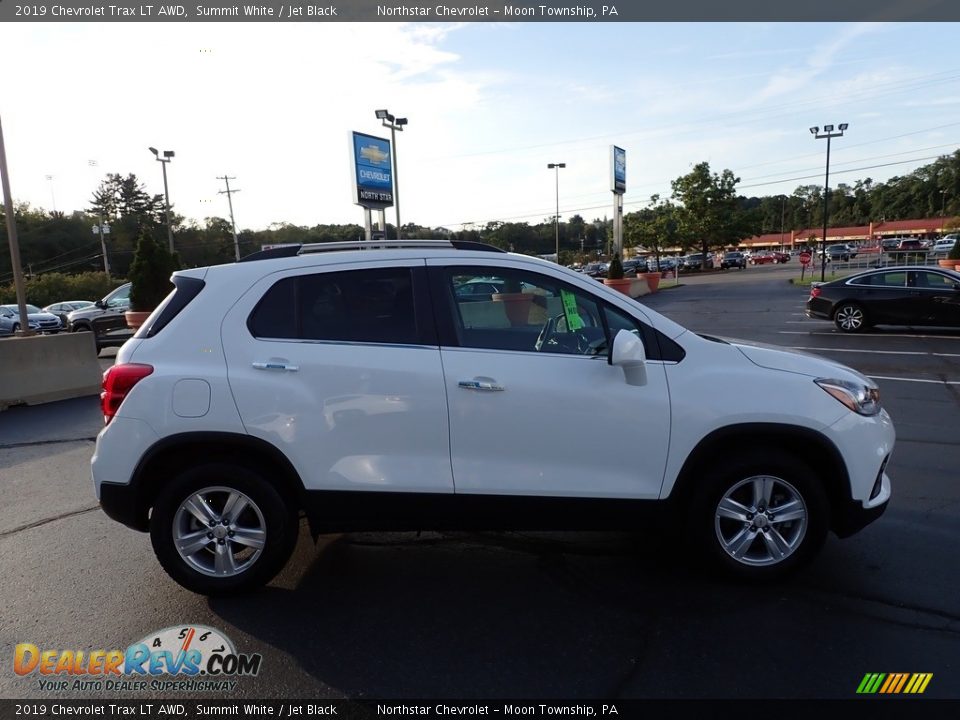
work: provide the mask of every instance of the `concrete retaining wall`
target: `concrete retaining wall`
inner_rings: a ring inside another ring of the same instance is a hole
[[[31,405],[71,398],[98,394],[101,389],[102,372],[98,362],[93,332],[51,334],[49,335],[0,339],[0,410],[19,404]]]

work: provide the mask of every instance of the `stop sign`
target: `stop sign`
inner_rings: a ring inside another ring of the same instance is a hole
[[[810,263],[811,259],[811,254],[808,252],[802,252],[799,256],[799,260],[802,265],[806,265]]]

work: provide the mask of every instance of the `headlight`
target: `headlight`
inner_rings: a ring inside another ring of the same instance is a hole
[[[847,380],[819,378],[814,382],[824,390],[852,411],[865,416],[870,416],[878,414],[881,408],[879,391],[877,387]]]

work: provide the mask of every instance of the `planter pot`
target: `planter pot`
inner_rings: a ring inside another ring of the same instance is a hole
[[[508,319],[512,326],[520,326],[528,324],[529,315],[532,302],[534,297],[532,293],[497,293],[492,296],[492,301],[497,302],[504,303],[504,308]]]
[[[138,330],[150,315],[152,311],[125,311],[125,319],[128,327],[133,330]]]
[[[661,272],[650,272],[646,273],[637,273],[637,278],[646,280],[651,293],[657,292],[661,276]]]
[[[952,269],[954,268],[958,261],[953,259],[938,259],[938,265],[943,268]]]
[[[631,285],[633,280],[629,278],[617,279],[610,279],[608,278],[603,280],[604,284],[624,294],[629,296]]]

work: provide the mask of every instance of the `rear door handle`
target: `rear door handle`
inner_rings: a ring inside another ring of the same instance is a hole
[[[471,380],[462,380],[458,382],[458,387],[465,389],[481,391],[503,391],[504,387],[498,384],[494,381],[490,379],[478,379]]]
[[[295,372],[299,370],[299,366],[290,364],[284,361],[270,361],[262,362],[256,361],[252,363],[252,368],[260,370],[271,370]]]

